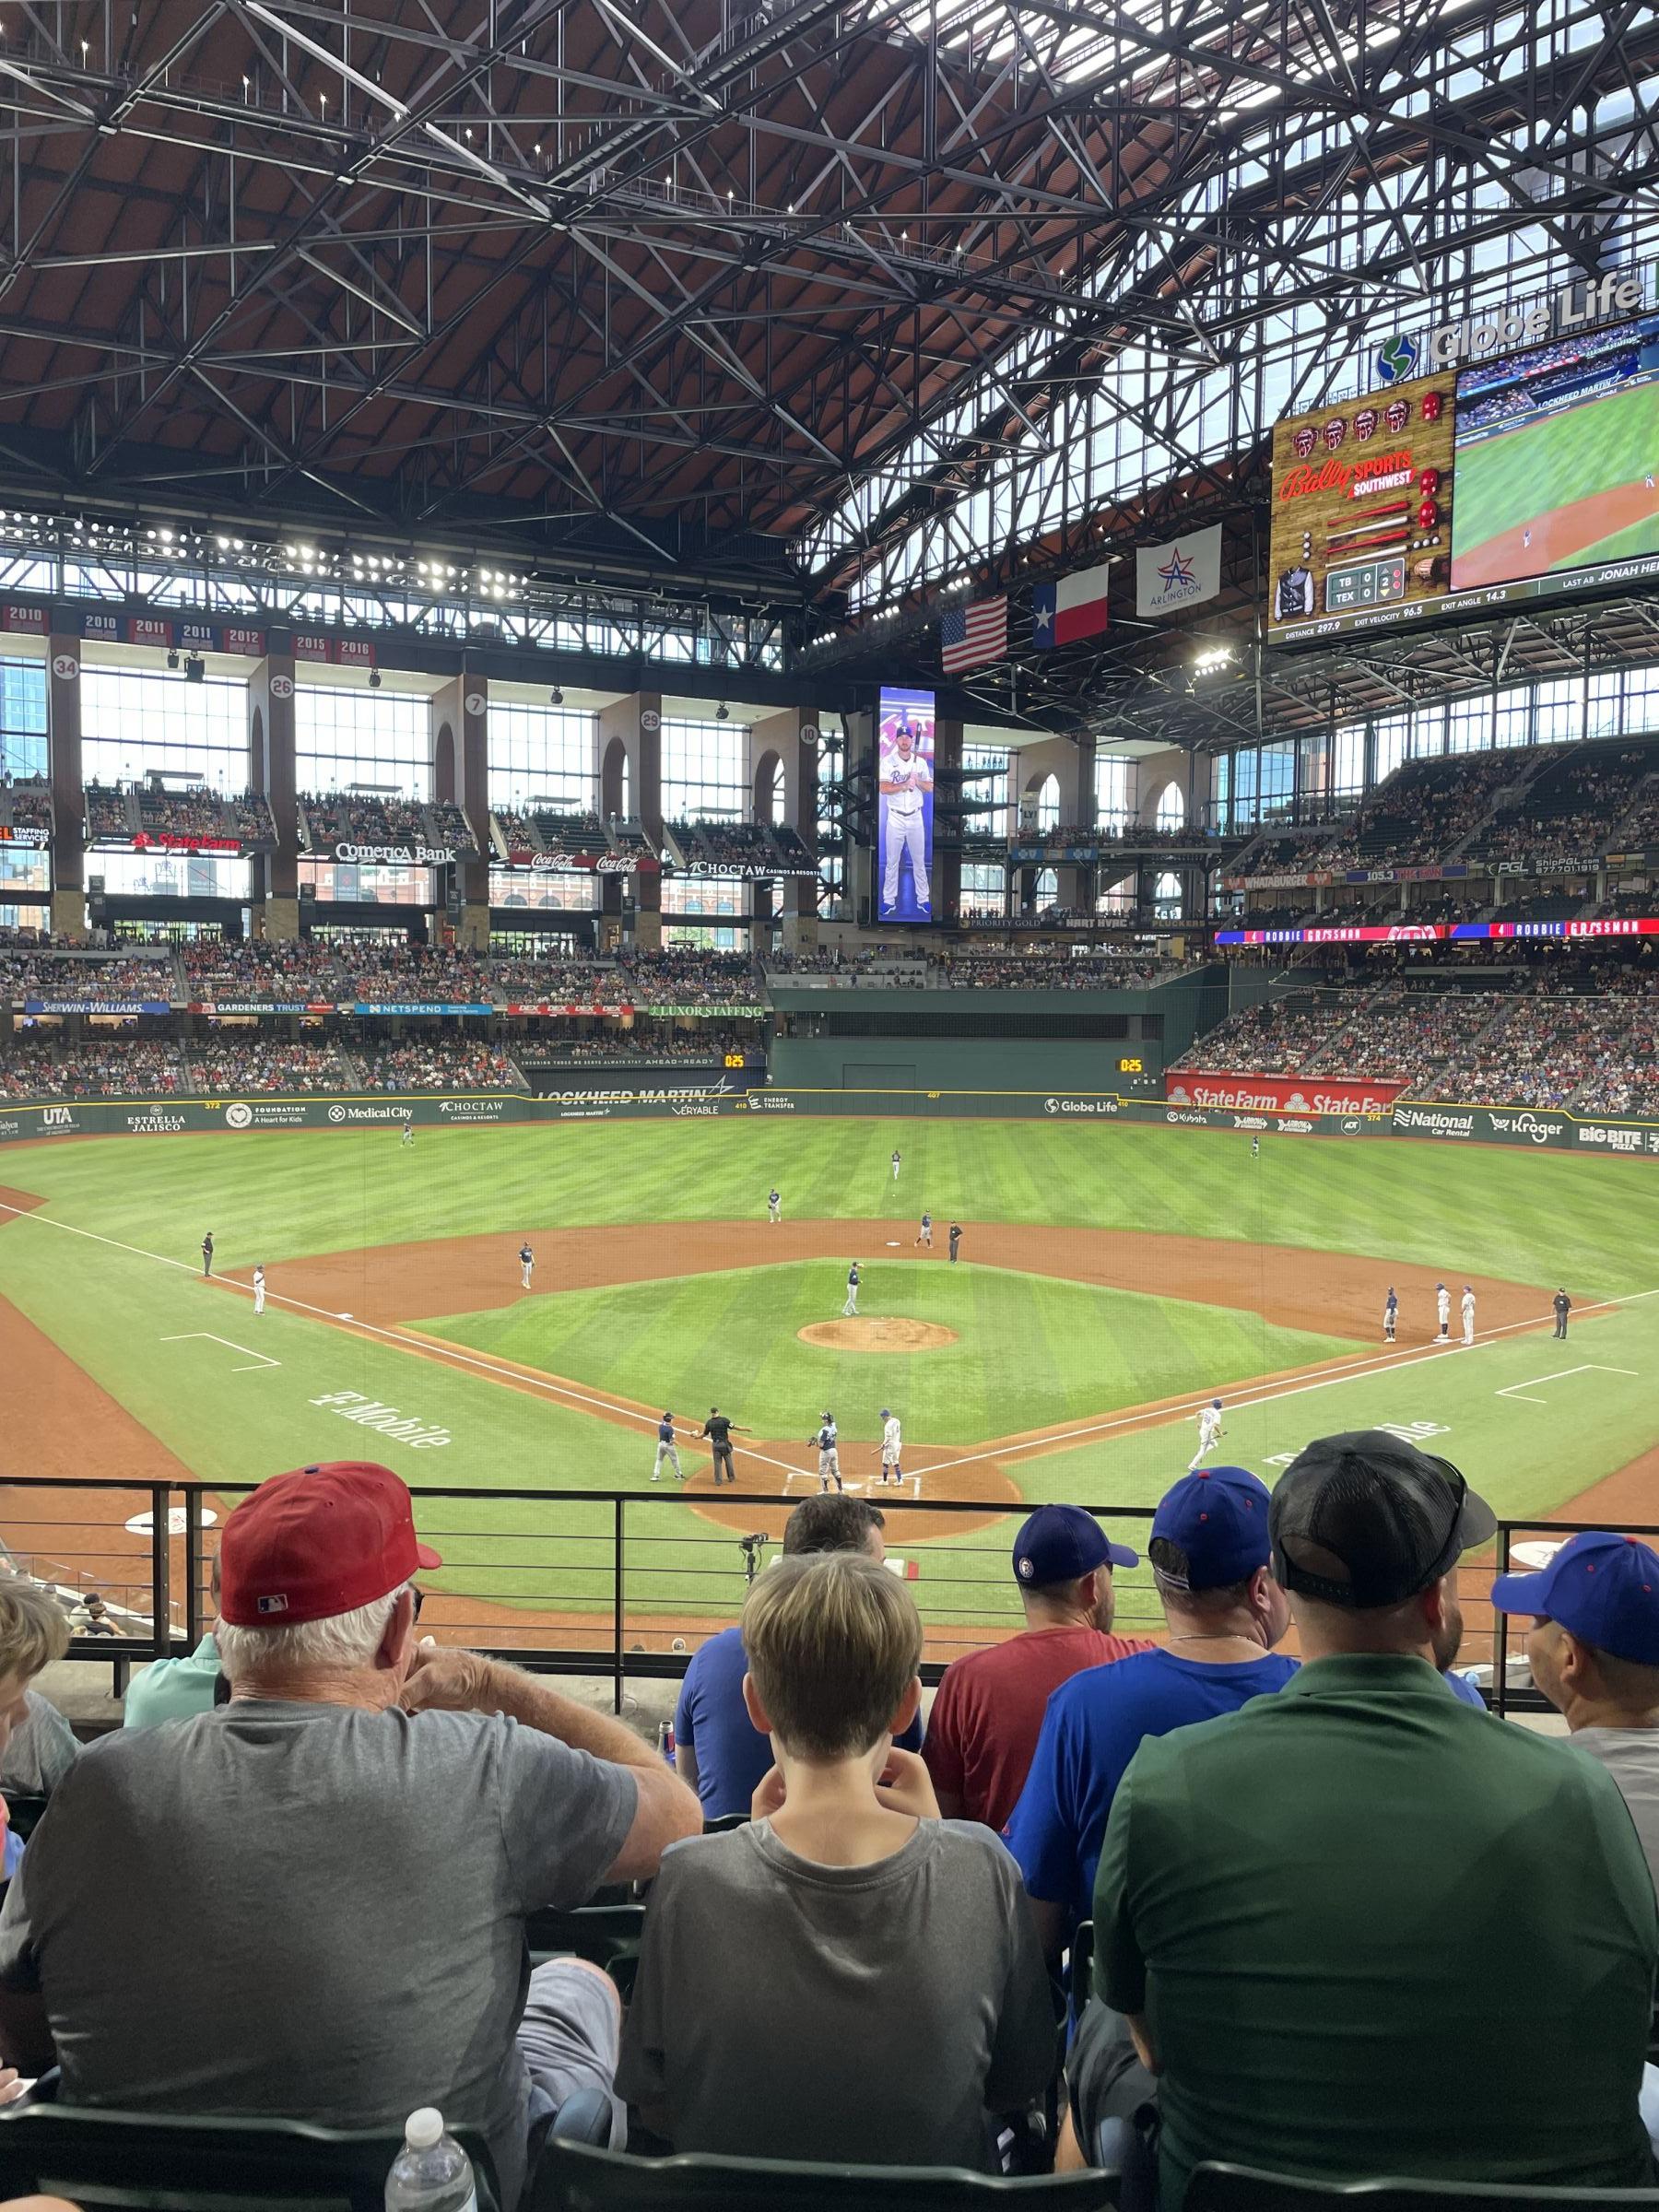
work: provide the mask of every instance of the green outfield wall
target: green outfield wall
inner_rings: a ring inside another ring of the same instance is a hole
[[[518,1093],[425,1093],[334,1098],[184,1099],[8,1101],[0,1104],[0,1145],[108,1135],[147,1137],[217,1131],[234,1135],[272,1129],[388,1129],[649,1118],[702,1118],[737,1115],[1036,1119],[1168,1125],[1275,1138],[1401,1136],[1448,1144],[1495,1144],[1652,1159],[1659,1156],[1659,1120],[1627,1120],[1452,1102],[1402,1103],[1375,1115],[1248,1113],[1227,1109],[1183,1106],[1113,1089],[1033,1089],[1024,1083],[1002,1088],[806,1088],[778,1084],[744,1088],[688,1084],[581,1088],[538,1097]]]

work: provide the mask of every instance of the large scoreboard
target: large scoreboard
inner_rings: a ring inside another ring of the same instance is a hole
[[[1430,358],[1453,357],[1430,373],[1282,420],[1275,429],[1267,638],[1287,644],[1374,628],[1465,618],[1522,599],[1599,592],[1659,578],[1659,312],[1647,312],[1592,330],[1569,326],[1524,349],[1467,359],[1467,324],[1430,340]],[[1512,319],[1513,335],[1535,335],[1545,315]],[[1508,335],[1511,323],[1475,327]]]

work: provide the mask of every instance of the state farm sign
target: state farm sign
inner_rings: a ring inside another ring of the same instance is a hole
[[[1221,1109],[1241,1113],[1359,1115],[1387,1113],[1406,1085],[1398,1081],[1178,1070],[1165,1072],[1166,1098],[1171,1105]]]

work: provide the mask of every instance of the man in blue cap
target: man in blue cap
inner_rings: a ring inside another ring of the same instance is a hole
[[[1184,1475],[1159,1502],[1148,1551],[1170,1635],[1164,1646],[1077,1676],[1054,1692],[1049,1702],[1024,1791],[1004,1832],[1022,1870],[1046,1949],[1056,1959],[1075,1923],[1089,1917],[1102,1841],[1117,1786],[1143,1740],[1235,1710],[1251,1699],[1277,1690],[1295,1673],[1295,1662],[1274,1653],[1288,1624],[1288,1606],[1269,1566],[1269,1492],[1255,1476],[1242,1467],[1215,1466]]]
[[[1608,1770],[1625,1799],[1655,1880],[1659,1886],[1659,1554],[1633,1536],[1587,1531],[1563,1545],[1541,1571],[1501,1575],[1493,1583],[1492,1604],[1497,1611],[1535,1617],[1525,1647],[1535,1683],[1566,1719],[1573,1745],[1595,1758]]]
[[[1079,1506],[1041,1506],[1025,1521],[1014,1543],[1012,1565],[1027,1624],[1026,1631],[959,1658],[947,1668],[935,1699],[924,1749],[943,1818],[964,1818],[1001,1830],[1020,1797],[1051,1693],[1074,1675],[1155,1647],[1150,1638],[1112,1635],[1115,1597],[1112,1570],[1139,1564],[1135,1550],[1109,1539],[1098,1522]]]

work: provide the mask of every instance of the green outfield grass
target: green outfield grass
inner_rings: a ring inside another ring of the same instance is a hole
[[[799,1329],[841,1314],[845,1266],[830,1260],[524,1300],[506,1309],[423,1324],[423,1328],[483,1352],[591,1382],[699,1418],[714,1403],[767,1438],[806,1438],[828,1406],[849,1441],[878,1439],[882,1406],[900,1409],[906,1436],[916,1442],[967,1444],[1176,1394],[1192,1388],[1333,1359],[1357,1347],[1345,1339],[1266,1325],[1253,1313],[1193,1302],[1124,1293],[996,1268],[901,1261],[866,1265],[860,1309],[865,1315],[894,1313],[952,1329],[958,1341],[932,1351],[886,1357],[814,1347],[798,1341]]]
[[[629,1599],[636,1610],[719,1615],[741,1595],[740,1563],[727,1536],[649,1486],[653,1438],[582,1410],[587,1383],[696,1416],[715,1401],[773,1436],[805,1436],[829,1403],[852,1440],[868,1440],[881,1402],[900,1402],[912,1440],[959,1445],[1061,1420],[1103,1424],[1067,1448],[1009,1463],[1024,1496],[1149,1506],[1192,1453],[1191,1424],[1113,1430],[1117,1408],[1346,1353],[1334,1340],[1269,1329],[1254,1314],[1072,1284],[982,1267],[877,1261],[873,1274],[903,1295],[865,1296],[865,1312],[904,1311],[956,1329],[960,1346],[900,1362],[806,1348],[795,1330],[840,1312],[841,1270],[831,1261],[537,1298],[441,1324],[471,1366],[457,1371],[385,1339],[354,1335],[280,1304],[285,1260],[409,1241],[636,1221],[760,1218],[773,1182],[790,1217],[911,1222],[925,1204],[938,1219],[1088,1225],[1284,1245],[1571,1288],[1582,1309],[1613,1298],[1637,1301],[1577,1322],[1567,1350],[1535,1334],[1338,1379],[1265,1406],[1230,1402],[1226,1453],[1265,1472],[1314,1433],[1382,1420],[1422,1425],[1506,1512],[1535,1512],[1571,1497],[1659,1441],[1651,1381],[1659,1359],[1659,1179],[1644,1162],[1426,1143],[1266,1140],[1256,1160],[1244,1135],[1041,1123],[777,1120],[422,1132],[412,1155],[383,1130],[63,1142],[8,1150],[0,1178],[44,1199],[42,1212],[0,1226],[0,1290],[203,1479],[229,1488],[313,1458],[371,1453],[418,1485],[630,1489]],[[597,1607],[608,1584],[610,1508],[465,1500],[422,1509],[448,1559],[443,1585],[526,1604]],[[1008,1539],[1005,1522],[936,1546],[924,1605],[939,1620],[982,1613]],[[350,1424],[325,1399],[349,1390],[449,1435],[425,1451]],[[227,1269],[266,1264],[275,1298],[256,1325],[245,1297],[199,1281],[195,1249],[210,1227]],[[576,1396],[510,1387],[493,1363],[503,1357],[571,1379]],[[1500,1390],[1581,1364],[1595,1370],[1506,1399]],[[739,1457],[746,1477],[773,1490],[782,1477]],[[887,1165],[895,1140],[905,1155],[898,1186]]]
[[[1455,537],[1458,557],[1467,556],[1488,539],[1575,501],[1630,483],[1650,467],[1659,468],[1659,382],[1649,382],[1580,407],[1458,448],[1455,468]],[[1652,550],[1655,537],[1651,525],[1641,539],[1642,549]],[[1573,566],[1593,556],[1575,555]]]

